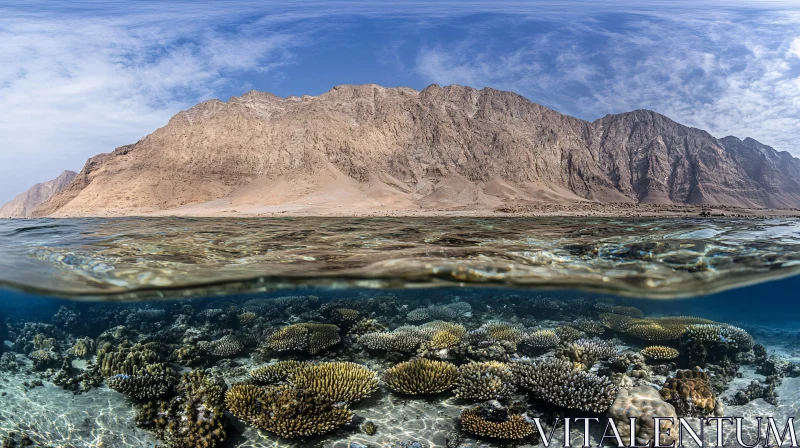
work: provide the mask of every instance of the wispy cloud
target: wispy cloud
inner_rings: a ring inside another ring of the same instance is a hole
[[[800,54],[800,15],[786,10],[740,11],[730,9],[697,15],[642,14],[629,16],[612,25],[589,18],[579,19],[528,40],[507,51],[498,53],[492,41],[469,39],[454,44],[429,46],[418,53],[417,70],[425,79],[442,84],[455,83],[511,89],[563,112],[589,119],[639,108],[653,109],[686,124],[706,129],[719,136],[730,135],[749,136],[800,156]]]
[[[0,134],[2,141],[0,152],[0,201],[38,181],[47,180],[66,168],[78,169],[86,158],[126,143],[131,143],[165,123],[177,111],[225,91],[241,92],[249,87],[240,77],[245,73],[267,73],[291,61],[294,49],[305,44],[310,32],[300,26],[287,28],[285,22],[254,26],[241,19],[229,24],[225,14],[202,14],[198,17],[188,11],[121,9],[110,11],[69,11],[31,12],[24,8],[4,10],[0,22],[0,109]]]

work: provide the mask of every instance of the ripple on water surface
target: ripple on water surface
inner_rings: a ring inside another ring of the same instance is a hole
[[[800,224],[798,220],[557,218],[227,218],[205,219],[159,218],[0,220],[0,284],[28,291],[75,298],[138,299],[264,290],[301,285],[380,287],[406,287],[467,285],[573,287],[644,297],[681,297],[717,291],[796,273],[800,265]]]

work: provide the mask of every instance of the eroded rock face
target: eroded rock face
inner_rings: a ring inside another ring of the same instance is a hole
[[[422,91],[367,85],[341,85],[317,97],[281,98],[264,92],[251,92],[226,102],[211,99],[177,115],[165,126],[136,143],[90,159],[68,187],[41,206],[34,214],[58,216],[143,213],[208,202],[239,209],[290,204],[340,204],[346,208],[384,207],[401,210],[422,209],[492,209],[505,204],[590,200],[611,202],[718,204],[753,206],[800,206],[800,161],[750,140],[716,139],[704,131],[684,126],[656,113],[643,110],[608,116],[591,123],[561,114],[531,102],[517,94],[490,89],[432,85]]]
[[[42,204],[66,188],[77,174],[72,171],[64,171],[55,179],[45,182],[37,184],[0,207],[0,218],[23,218],[30,217],[34,211]]]
[[[636,417],[636,430],[635,439],[638,446],[646,445],[655,439],[655,422],[653,417],[673,417],[674,424],[669,421],[660,421],[660,439],[661,445],[669,445],[678,440],[678,430],[677,417],[674,407],[663,400],[656,389],[650,386],[640,386],[627,389],[621,389],[614,402],[607,412],[608,417],[614,420],[623,442],[628,446],[630,442],[631,425],[629,418]]]

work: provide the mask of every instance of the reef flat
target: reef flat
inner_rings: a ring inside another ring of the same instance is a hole
[[[708,312],[695,316],[666,312],[657,302],[563,293],[554,296],[506,290],[465,289],[441,291],[318,290],[314,295],[255,294],[193,300],[121,304],[62,302],[51,312],[4,308],[3,352],[0,358],[0,438],[6,446],[143,447],[433,447],[540,446],[542,436],[532,419],[539,418],[547,434],[558,417],[611,418],[623,429],[631,412],[639,416],[637,441],[653,438],[652,417],[773,416],[784,421],[800,408],[800,331],[794,326],[763,325],[745,320],[725,322]],[[755,437],[754,419],[748,419],[744,429],[747,437]],[[593,444],[602,438],[602,427],[591,430]],[[584,435],[574,430],[572,438],[579,445]],[[564,438],[557,426],[554,439]]]

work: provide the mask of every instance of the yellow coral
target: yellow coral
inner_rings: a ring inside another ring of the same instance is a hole
[[[458,368],[452,363],[421,358],[415,359],[398,364],[386,370],[383,376],[383,380],[389,388],[397,392],[409,395],[420,395],[441,393],[453,387],[458,378]]]
[[[481,409],[479,405],[471,408],[467,408],[463,410],[460,416],[460,421],[462,429],[467,432],[478,436],[499,439],[523,439],[533,434],[537,430],[531,420],[517,414],[513,415],[507,415],[505,419],[500,421],[488,420],[481,415]]]
[[[678,350],[670,347],[662,346],[649,346],[644,349],[641,352],[642,355],[648,358],[656,360],[667,360],[677,358],[679,354]]]
[[[350,362],[328,362],[295,370],[290,376],[290,383],[298,388],[307,390],[333,402],[354,402],[367,397],[377,390],[378,386],[377,372],[358,364]]]

